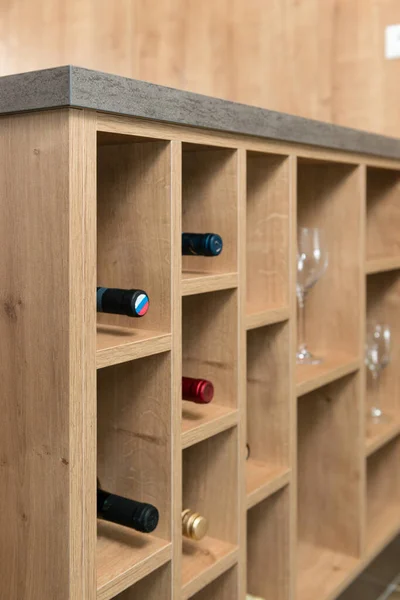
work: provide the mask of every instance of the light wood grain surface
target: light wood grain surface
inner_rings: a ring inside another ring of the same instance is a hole
[[[384,59],[384,33],[386,25],[400,23],[400,8],[397,0],[328,0],[322,3],[315,0],[281,0],[242,0],[199,3],[180,0],[161,0],[151,6],[145,0],[109,2],[105,0],[71,0],[66,8],[62,0],[17,3],[9,1],[3,2],[0,32],[3,45],[0,66],[1,75],[63,64],[74,64],[278,110],[388,134],[399,134],[400,128],[396,98],[396,85],[399,75],[399,61]]]

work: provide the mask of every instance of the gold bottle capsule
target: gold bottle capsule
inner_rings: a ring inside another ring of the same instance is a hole
[[[201,540],[206,534],[208,530],[208,523],[206,519],[198,513],[195,512],[190,509],[187,509],[182,512],[182,533],[184,536],[196,541]]]

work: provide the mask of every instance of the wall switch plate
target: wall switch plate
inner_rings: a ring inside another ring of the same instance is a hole
[[[391,25],[386,27],[385,32],[385,59],[393,59],[400,58],[400,23],[395,25]]]

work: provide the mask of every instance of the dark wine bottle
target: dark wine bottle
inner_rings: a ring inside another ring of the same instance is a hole
[[[222,252],[223,244],[222,238],[218,234],[212,233],[198,234],[200,233],[182,233],[182,255],[192,255],[212,257],[217,256]]]
[[[207,534],[208,528],[208,523],[207,519],[199,514],[200,513],[195,512],[190,509],[187,509],[182,512],[182,532],[183,536],[193,540],[198,541],[202,539]]]
[[[128,290],[112,288],[97,287],[97,312],[123,315],[131,317],[142,317],[147,313],[149,306],[149,299],[147,294],[143,290],[133,289]]]
[[[189,401],[200,404],[208,404],[213,399],[214,393],[214,389],[213,385],[210,381],[203,379],[196,379],[188,377],[182,377],[182,398]]]
[[[156,529],[159,519],[159,513],[156,507],[150,504],[134,501],[105,491],[97,487],[97,514],[98,518],[131,528],[144,533],[150,533]]]

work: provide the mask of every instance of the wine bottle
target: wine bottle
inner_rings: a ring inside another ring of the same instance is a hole
[[[97,487],[97,514],[98,518],[128,527],[144,533],[150,533],[156,529],[159,519],[159,513],[156,507],[150,504],[134,501],[105,491]]]
[[[182,255],[189,255],[206,256],[210,257],[217,256],[222,252],[223,244],[222,238],[218,234],[212,233],[199,234],[197,233],[182,233]]]
[[[182,377],[182,397],[184,400],[191,401],[198,404],[208,404],[213,399],[214,393],[214,389],[213,385],[210,381],[203,379],[196,379],[188,377]]]
[[[187,509],[182,512],[182,532],[183,536],[193,540],[198,541],[205,537],[207,533],[208,529],[208,521],[204,517],[190,509]]]
[[[148,296],[143,290],[133,289],[128,290],[112,288],[97,287],[97,312],[123,315],[131,317],[142,317],[147,313],[149,306],[149,300]]]

